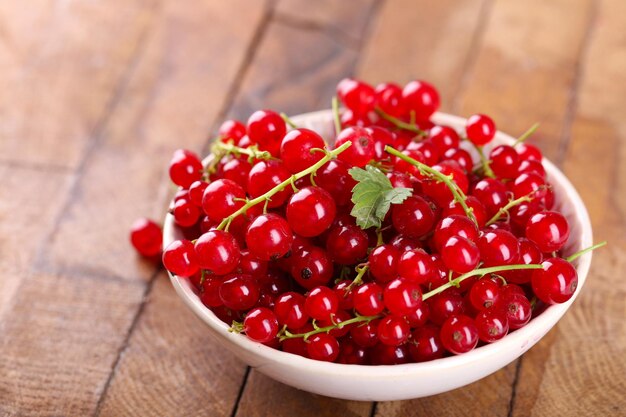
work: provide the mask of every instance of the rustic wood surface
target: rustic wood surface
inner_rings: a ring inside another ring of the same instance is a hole
[[[626,414],[626,280],[626,153],[626,41],[624,0],[531,0],[524,2],[489,0],[357,0],[196,1],[152,0],[66,1],[34,0],[27,3],[0,1],[0,265],[0,416],[364,416],[537,416],[552,415],[617,416]],[[503,129],[516,135],[538,120],[542,127],[534,140],[565,170],[588,206],[597,240],[609,240],[609,246],[596,253],[587,284],[569,312],[547,336],[519,360],[479,382],[445,394],[409,401],[374,403],[335,400],[292,389],[251,370],[210,338],[203,325],[179,300],[162,271],[135,255],[127,241],[128,227],[137,216],[162,217],[171,191],[164,169],[173,150],[182,146],[202,152],[220,120],[228,116],[245,118],[253,108],[275,108],[291,114],[327,107],[337,81],[350,74],[373,82],[422,78],[437,84],[443,96],[442,110],[467,115],[477,112],[491,113]]]

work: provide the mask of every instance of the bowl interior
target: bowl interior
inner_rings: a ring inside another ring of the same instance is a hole
[[[577,258],[576,265],[579,278],[579,285],[573,297],[566,303],[549,306],[526,326],[511,333],[497,342],[482,346],[462,355],[448,357],[428,362],[385,366],[369,366],[347,365],[314,361],[306,358],[276,350],[250,340],[244,336],[228,332],[229,327],[204,306],[189,281],[170,274],[172,284],[185,303],[209,326],[209,330],[216,335],[219,341],[250,365],[278,380],[305,390],[346,399],[369,400],[396,400],[431,395],[461,386],[481,378],[508,364],[526,351],[548,332],[570,306],[582,288],[590,265],[591,257],[590,253]],[[555,197],[555,210],[561,211],[570,223],[570,238],[564,249],[565,254],[573,253],[592,244],[592,233],[588,214],[579,196],[569,181],[552,163],[543,159],[548,178],[554,187]],[[292,117],[296,125],[313,129],[326,138],[333,137],[332,113],[326,110]],[[465,119],[437,112],[432,118],[435,123],[450,126],[460,131],[464,128]],[[181,236],[173,221],[173,217],[168,214],[164,224],[164,247]],[[513,143],[514,139],[499,131],[491,146]],[[476,160],[477,156],[472,149],[466,148]],[[442,375],[450,377],[442,379]]]

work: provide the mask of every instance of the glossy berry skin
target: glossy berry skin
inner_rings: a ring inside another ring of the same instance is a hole
[[[343,280],[336,284],[333,288],[336,294],[339,301],[339,308],[342,310],[352,310],[354,306],[353,301],[353,289],[349,287],[352,281],[348,280]]]
[[[401,87],[394,83],[383,83],[376,86],[375,93],[375,98],[376,106],[382,110],[386,114],[399,118],[403,116],[407,113],[406,105],[405,105]]]
[[[274,311],[280,325],[286,325],[289,329],[293,330],[301,328],[308,322],[309,318],[308,314],[305,311],[305,297],[298,293],[294,292],[286,292],[276,298],[274,306]]]
[[[389,314],[381,319],[378,325],[377,332],[380,342],[389,346],[397,346],[402,344],[407,341],[410,334],[410,329],[408,323],[403,318]]]
[[[239,265],[239,269],[244,273],[252,276],[256,278],[259,278],[267,276],[268,270],[268,262],[260,260],[253,256],[248,249],[241,250],[241,255]]]
[[[294,194],[292,196],[287,204],[286,215],[287,220],[293,231],[303,237],[314,237],[319,235],[330,227],[336,215],[336,205],[331,195],[324,188],[310,186],[303,188]]]
[[[480,251],[480,256],[484,267],[516,264],[519,260],[519,244],[517,238],[510,232],[501,229],[484,231],[478,239],[478,247]]]
[[[376,99],[375,91],[371,86],[361,81],[349,78],[345,78],[340,81],[337,86],[337,96],[342,103],[356,115],[363,116],[372,110]]]
[[[336,361],[337,363],[357,365],[366,365],[368,361],[368,355],[366,349],[353,342],[349,340],[346,340],[341,343],[339,356]]]
[[[193,182],[190,186],[188,192],[188,200],[193,204],[198,207],[202,207],[202,202],[204,191],[208,187],[208,183],[204,181],[199,180]]]
[[[421,305],[422,301],[422,293],[419,284],[400,278],[396,278],[385,286],[383,297],[384,303],[387,309],[393,314],[399,316],[404,316],[411,313]]]
[[[271,213],[267,213],[259,216],[254,219],[248,228],[245,236],[246,244],[251,253],[259,259],[267,261],[280,259],[290,251],[293,240],[293,233],[286,220],[278,215]]]
[[[360,286],[359,286],[353,296],[354,309],[360,314],[366,316],[371,316],[379,314],[384,310],[385,306],[383,299],[383,290],[377,283],[366,283]]]
[[[219,289],[223,281],[223,279],[217,277],[215,278],[208,278],[205,276],[204,282],[200,285],[201,289],[200,294],[200,299],[204,305],[211,307],[218,307],[224,305],[219,295]]]
[[[294,252],[290,258],[291,268],[290,272],[292,276],[300,286],[309,290],[321,285],[327,285],[333,276],[334,266],[328,254],[322,248],[312,246],[306,246]]]
[[[410,196],[403,203],[392,205],[391,218],[395,229],[400,233],[409,237],[419,238],[427,234],[432,228],[436,220],[435,214],[430,204],[423,198],[419,196]]]
[[[248,275],[244,274],[234,274],[223,281],[219,289],[219,296],[225,306],[233,310],[242,311],[248,310],[255,306],[259,298],[260,293],[260,289],[255,279]]]
[[[195,274],[199,269],[198,261],[193,243],[187,240],[175,240],[167,246],[163,253],[162,260],[166,269],[175,275],[183,277],[189,277]]]
[[[540,300],[548,304],[554,304],[563,303],[569,300],[574,294],[578,284],[578,278],[576,270],[570,263],[563,259],[559,258],[550,258],[542,262],[543,269],[534,270],[532,275],[531,282],[534,293]]]
[[[509,200],[507,193],[508,192],[506,186],[498,180],[490,178],[484,178],[474,185],[471,194],[477,198],[481,202],[485,209],[488,217],[489,218],[496,214],[500,208],[506,205]]]
[[[525,143],[520,143],[516,148],[519,155],[520,160],[535,160],[541,162],[542,160],[542,154],[540,150],[535,146],[531,144]]]
[[[317,185],[330,193],[334,200],[337,206],[344,206],[350,203],[352,190],[357,183],[348,172],[351,167],[350,164],[344,161],[335,159],[328,162],[318,170],[315,179]]]
[[[439,252],[450,237],[457,236],[463,237],[473,242],[475,242],[478,238],[478,230],[475,223],[467,217],[463,215],[451,215],[441,219],[434,230],[433,241]]]
[[[428,304],[422,302],[416,309],[412,311],[408,314],[404,316],[405,320],[409,323],[410,328],[415,328],[423,326],[428,322],[430,312],[429,311]]]
[[[251,339],[260,343],[268,343],[276,337],[278,330],[278,322],[275,314],[270,309],[263,307],[258,307],[249,311],[244,319],[243,328],[244,333]]]
[[[195,205],[189,201],[184,199],[180,199],[174,203],[172,211],[176,224],[182,227],[188,227],[192,226],[196,223],[200,216],[200,209]]]
[[[478,313],[475,319],[475,323],[477,330],[479,339],[487,343],[491,343],[504,337],[508,333],[509,327],[508,320],[505,313],[496,307],[494,306],[489,308],[485,309]]]
[[[553,193],[547,184],[545,179],[539,174],[532,172],[528,173],[523,173],[518,175],[510,186],[510,188],[514,198],[519,198],[524,196],[528,196],[532,197],[534,201],[540,202],[549,208],[553,203]]]
[[[527,324],[530,320],[532,316],[532,310],[530,302],[523,294],[515,293],[502,295],[497,305],[505,314],[510,328],[512,330],[520,328]]]
[[[409,349],[406,343],[398,346],[392,346],[382,343],[378,343],[369,350],[370,361],[374,365],[393,365],[404,364],[410,362]]]
[[[491,118],[481,114],[471,115],[467,121],[466,128],[466,133],[469,140],[478,146],[482,146],[490,142],[496,134],[496,128],[495,124]]]
[[[259,197],[286,180],[291,176],[290,172],[285,168],[282,162],[275,160],[269,160],[265,161],[260,161],[255,164],[250,171],[247,183],[247,191],[251,198]],[[287,200],[292,192],[292,188],[288,186],[281,191],[273,195],[268,203],[268,208],[274,208],[283,205]]]
[[[450,317],[454,315],[461,314],[464,312],[464,300],[458,290],[451,288],[428,299],[428,303],[430,312],[430,320],[435,324],[440,325]]]
[[[398,275],[406,280],[414,282],[418,284],[425,284],[436,274],[435,266],[430,256],[423,249],[412,249],[406,251],[402,254],[398,263]]]
[[[370,272],[379,283],[385,283],[390,281],[397,277],[398,263],[401,255],[400,251],[391,245],[387,244],[376,247],[369,255],[368,259]]]
[[[477,222],[479,227],[483,227],[489,219],[485,208],[481,201],[476,197],[472,195],[468,195],[466,199],[466,205],[473,210],[472,212]],[[442,213],[442,217],[448,217],[455,214],[467,217],[461,205],[455,201],[452,201],[444,210]]]
[[[441,341],[446,350],[454,354],[460,354],[465,353],[475,348],[478,342],[478,331],[473,319],[464,315],[456,315],[447,319],[441,327],[440,335]]]
[[[305,301],[305,312],[312,318],[316,320],[329,320],[332,314],[334,314],[338,311],[339,303],[337,296],[333,290],[324,286],[319,286],[310,291]]]
[[[210,183],[205,189],[202,200],[202,208],[206,215],[212,220],[216,222],[220,222],[226,217],[232,214],[244,205],[246,196],[243,188],[233,181],[226,179],[219,179]]]
[[[474,270],[480,260],[480,254],[479,249],[474,242],[460,236],[453,236],[446,241],[441,250],[441,258],[448,269],[460,274]]]
[[[505,178],[509,179],[517,177],[519,166],[519,156],[514,148],[508,145],[499,145],[492,150],[489,155],[490,167],[496,176],[500,178]]]
[[[353,225],[346,225],[332,228],[327,238],[326,248],[328,253],[336,263],[344,265],[351,265],[356,263],[361,259],[365,257],[367,253],[368,243],[368,238],[366,233],[360,227]]]
[[[354,342],[358,345],[365,348],[375,346],[378,342],[378,338],[377,329],[379,320],[374,320],[369,322],[358,324],[350,329],[350,334]]]
[[[431,324],[428,324],[423,327],[414,330],[412,334],[412,343],[409,343],[409,351],[412,358],[415,362],[423,362],[432,360],[442,358],[445,352],[439,336],[439,328]]]
[[[321,361],[334,362],[340,354],[340,346],[336,338],[327,333],[319,333],[308,338],[308,344],[306,345],[308,356],[312,359]]]
[[[409,151],[419,151],[422,155],[424,159],[421,162],[431,166],[439,162],[440,156],[438,149],[428,140],[420,142],[411,142],[407,145],[406,150]]]
[[[323,152],[317,151],[311,152],[313,148],[324,149],[326,145],[322,137],[312,130],[303,128],[300,128],[289,131],[282,140],[280,148],[280,156],[286,169],[290,172],[295,174],[309,167],[319,161],[324,156]]]
[[[258,110],[251,115],[247,122],[247,132],[248,136],[252,142],[258,144],[260,149],[268,151],[277,157],[279,153],[281,142],[286,133],[286,124],[279,114],[270,110]]]
[[[236,183],[243,188],[247,190],[247,183],[249,174],[252,167],[248,160],[241,157],[236,158],[234,157],[226,161],[219,167],[219,173],[223,179],[230,180]]]
[[[353,144],[343,152],[336,157],[354,166],[363,168],[365,165],[375,157],[375,142],[373,137],[365,128],[357,127],[348,127],[340,132],[335,141],[335,148],[337,148],[349,141]]]
[[[182,149],[178,149],[174,153],[169,165],[169,176],[173,183],[187,189],[193,182],[201,179],[203,167],[198,156],[194,153],[190,151]]]
[[[438,92],[432,85],[426,82],[417,80],[408,83],[403,89],[403,96],[406,107],[409,112],[414,112],[416,119],[421,120],[428,120],[433,113],[439,108],[440,101]]]
[[[445,183],[432,180],[427,180],[422,183],[423,192],[428,196],[435,201],[442,207],[447,206],[454,198],[452,192]],[[468,179],[461,167],[455,161],[444,161],[432,166],[432,168],[447,176],[451,176],[453,180],[461,191],[465,194],[467,194],[469,184]]]
[[[537,245],[540,250],[545,253],[553,252],[561,249],[567,241],[569,237],[569,226],[567,221],[563,215],[554,211],[544,211],[531,216],[527,223],[525,233],[527,238]]]
[[[210,273],[217,275],[224,275],[233,271],[237,266],[241,255],[239,246],[233,236],[226,232],[219,230],[212,230],[198,237],[195,244],[195,249],[198,259],[199,266],[203,269],[205,269]]]
[[[374,141],[375,155],[375,159],[383,159],[387,153],[384,150],[386,145],[394,146],[396,139],[395,135],[390,131],[384,128],[377,126],[370,126],[365,129],[371,134]]]
[[[141,218],[136,220],[131,227],[130,238],[131,243],[137,252],[143,256],[148,257],[158,256],[161,252],[162,242],[162,232],[160,226],[153,221],[146,218]]]
[[[236,143],[238,143],[240,139],[244,137],[247,133],[245,125],[239,121],[231,119],[232,120],[227,120],[221,124],[218,130],[218,136],[224,140],[232,140]]]
[[[466,150],[458,148],[450,148],[443,153],[441,158],[443,162],[447,160],[456,162],[461,168],[465,173],[471,172],[473,167],[473,163],[471,155]]]
[[[540,264],[543,260],[543,254],[533,242],[525,238],[518,239],[520,251],[520,259],[519,263],[528,265],[531,264]],[[530,282],[533,270],[521,270],[502,271],[500,274],[505,277],[508,282],[518,284],[524,284]]]
[[[460,140],[458,133],[452,127],[436,125],[430,129],[428,134],[428,138],[432,144],[436,147],[440,155],[444,155],[447,150],[454,149],[458,149]]]
[[[484,310],[490,307],[496,303],[498,299],[500,288],[499,284],[491,278],[483,278],[475,282],[471,287],[469,291],[469,299],[473,307],[478,311]]]

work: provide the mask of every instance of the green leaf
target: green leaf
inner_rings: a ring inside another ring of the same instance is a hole
[[[352,201],[355,205],[350,214],[356,219],[356,224],[363,229],[367,229],[371,227],[380,227],[384,218],[389,210],[392,204],[400,204],[412,194],[412,190],[408,188],[394,188],[389,180],[384,173],[374,166],[368,165],[364,169],[358,168],[352,168],[349,172],[352,177],[357,181],[357,185],[352,189]]]

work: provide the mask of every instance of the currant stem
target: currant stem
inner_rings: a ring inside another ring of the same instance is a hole
[[[223,219],[221,223],[218,225],[217,230],[227,230],[231,222],[238,216],[246,213],[248,209],[260,203],[269,201],[268,200],[273,196],[281,191],[288,186],[292,186],[295,181],[317,171],[327,162],[344,151],[353,144],[349,140],[339,147],[331,151],[326,151],[324,157],[308,168],[293,175],[264,194],[251,200],[249,200],[239,209],[229,216]]]
[[[444,291],[449,288],[458,286],[465,279],[475,276],[483,276],[490,273],[511,270],[534,269],[542,269],[542,264],[518,264],[516,265],[507,265],[483,268],[479,268],[461,275],[445,284],[422,295],[422,299],[425,300],[434,296]]]
[[[242,155],[247,155],[252,160],[256,159],[267,160],[274,158],[269,151],[260,151],[256,144],[246,148],[235,146],[232,141],[226,142],[219,140],[215,142],[212,148],[212,153],[215,155],[214,160],[218,161],[225,155],[233,154],[237,156]]]
[[[514,147],[521,143],[522,143],[535,132],[538,128],[540,124],[538,123],[534,123],[529,129],[516,139],[512,146]]]
[[[317,327],[310,331],[306,333],[298,334],[293,334],[286,330],[282,335],[279,336],[279,341],[283,341],[287,339],[302,337],[305,341],[311,336],[321,333],[328,333],[335,329],[340,329],[346,326],[357,323],[368,323],[371,321],[382,317],[382,315],[368,316],[363,316],[357,315],[357,316],[348,320],[335,324],[323,327]]]
[[[369,269],[369,265],[365,264],[364,265],[360,265],[355,268],[355,270],[357,274],[353,281],[345,289],[346,294],[353,288],[362,284],[363,283],[363,279],[362,279],[365,274]]]
[[[333,97],[331,103],[333,117],[335,128],[335,134],[337,135],[341,132],[342,128],[341,123],[339,112],[339,103],[337,97]]]
[[[473,210],[466,205],[466,197],[463,192],[453,180],[451,176],[447,176],[429,166],[418,161],[408,156],[388,145],[385,146],[385,151],[417,167],[423,174],[442,182],[449,188],[453,195],[455,200],[461,205],[467,217],[471,220],[478,226],[477,221],[472,211]]]
[[[298,127],[289,117],[289,116],[284,113],[280,113],[280,115],[287,125],[294,129],[295,129]]]
[[[486,227],[498,221],[503,215],[507,214],[510,209],[524,202],[528,202],[532,201],[532,197],[529,196],[537,191],[533,191],[533,192],[527,195],[521,197],[517,199],[511,200],[505,206],[501,207],[498,211],[486,224]]]
[[[599,248],[604,246],[607,245],[607,241],[603,241],[590,247],[584,249],[573,254],[566,258],[564,259],[567,261],[571,263],[572,261],[585,254]]]
[[[427,136],[428,132],[421,129],[414,123],[408,123],[386,113],[381,109],[377,107],[375,110],[377,114],[385,120],[389,121],[395,126],[401,129],[407,130],[415,133],[421,136]]]

